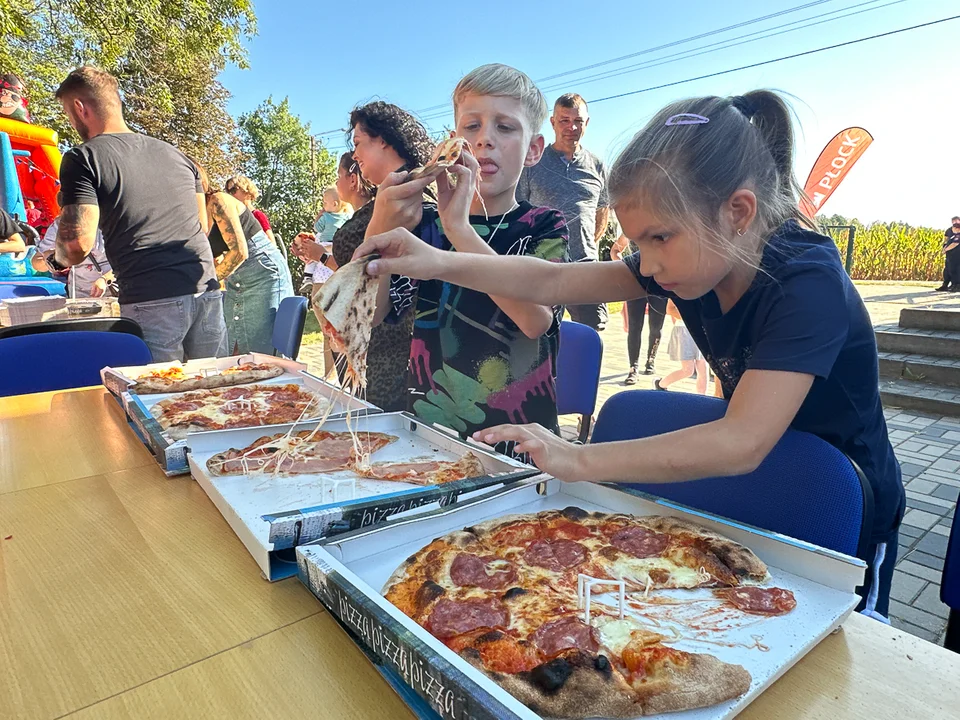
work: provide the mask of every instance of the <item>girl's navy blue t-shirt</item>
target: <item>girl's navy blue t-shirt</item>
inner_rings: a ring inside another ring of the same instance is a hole
[[[770,239],[764,250],[760,268],[750,288],[727,313],[722,313],[714,291],[694,300],[684,300],[661,288],[652,278],[641,276],[639,253],[623,259],[648,293],[672,298],[687,328],[719,380],[728,401],[745,370],[752,369],[796,372],[814,375],[814,382],[790,427],[819,436],[855,461],[874,490],[873,542],[885,542],[899,526],[905,500],[899,465],[889,440],[879,392],[877,347],[872,323],[861,298],[846,273],[832,239],[804,229],[791,219]]]

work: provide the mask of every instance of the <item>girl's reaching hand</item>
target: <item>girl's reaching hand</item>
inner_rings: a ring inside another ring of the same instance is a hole
[[[353,256],[354,260],[376,253],[381,257],[367,264],[367,273],[374,276],[389,275],[401,275],[420,280],[430,280],[436,278],[441,271],[446,253],[436,249],[421,240],[404,228],[396,228],[390,231],[370,237],[359,246]]]
[[[500,425],[476,432],[473,436],[474,439],[492,446],[502,442],[515,442],[514,453],[527,453],[540,470],[564,481],[579,481],[588,479],[583,476],[582,462],[584,450],[583,446],[569,443],[537,423],[525,425]]]

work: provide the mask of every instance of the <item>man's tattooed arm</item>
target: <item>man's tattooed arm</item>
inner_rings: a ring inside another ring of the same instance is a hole
[[[80,204],[73,204],[63,207],[60,216],[56,241],[55,256],[56,261],[65,266],[72,266],[81,263],[94,247],[100,214],[98,205]]]

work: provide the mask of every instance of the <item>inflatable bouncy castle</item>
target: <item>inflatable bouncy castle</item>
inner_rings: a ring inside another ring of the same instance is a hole
[[[32,200],[40,213],[40,219],[36,224],[42,228],[48,226],[60,213],[56,198],[59,187],[59,174],[61,155],[57,145],[58,136],[55,131],[17,120],[0,117],[0,207],[21,220],[27,220],[25,201]]]

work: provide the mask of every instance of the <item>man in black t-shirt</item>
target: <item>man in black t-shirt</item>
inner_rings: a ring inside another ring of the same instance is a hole
[[[18,222],[6,212],[0,208],[0,253],[20,253],[26,251],[26,246],[21,232],[21,228]]]
[[[944,232],[943,249],[945,255],[944,262],[943,283],[936,291],[960,292],[960,250],[957,249],[960,244],[960,216],[953,216],[952,225]]]
[[[84,142],[64,155],[60,171],[63,197],[56,248],[47,261],[55,268],[80,264],[94,247],[98,225],[103,235],[105,253],[115,273],[119,287],[121,314],[139,322],[155,362],[226,355],[227,345],[220,287],[215,272],[211,249],[204,232],[206,217],[204,197],[195,165],[168,143],[131,131],[124,122],[117,81],[109,74],[88,65],[71,72],[55,93],[68,118]]]

